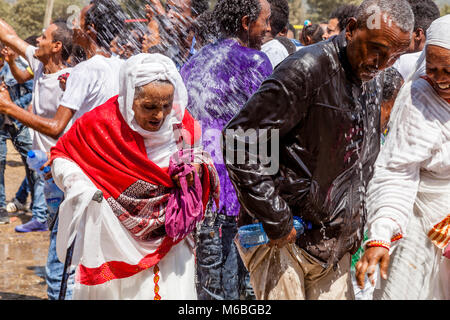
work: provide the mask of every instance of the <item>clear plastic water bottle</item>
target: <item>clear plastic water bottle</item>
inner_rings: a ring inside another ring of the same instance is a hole
[[[57,213],[60,205],[64,198],[64,193],[54,182],[52,177],[51,179],[47,180],[45,180],[44,189],[44,193],[46,200],[47,205],[51,215],[53,215]],[[48,166],[43,169],[44,173],[47,173],[51,171],[51,168]]]
[[[46,153],[40,150],[30,150],[28,153],[27,159],[27,163],[30,168],[30,169],[34,170],[37,174],[42,175],[43,175],[43,171],[39,169],[47,162],[48,158]]]
[[[238,232],[240,243],[244,248],[248,248],[259,245],[265,244],[269,242],[269,239],[263,228],[262,223],[258,223],[256,224],[246,225],[239,228]],[[297,237],[298,237],[305,232],[305,229],[309,231],[312,227],[311,222],[305,223],[300,217],[294,216],[294,227],[297,233]]]

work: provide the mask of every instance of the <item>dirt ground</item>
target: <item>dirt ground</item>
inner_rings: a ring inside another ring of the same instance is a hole
[[[47,299],[45,277],[45,267],[47,256],[49,241],[49,232],[18,233],[14,231],[15,227],[30,220],[32,216],[30,212],[22,212],[18,214],[10,214],[10,224],[0,225],[0,300],[38,300]],[[8,146],[7,163],[5,173],[5,180],[6,198],[7,202],[11,201],[25,176],[25,170],[19,154],[8,139]]]

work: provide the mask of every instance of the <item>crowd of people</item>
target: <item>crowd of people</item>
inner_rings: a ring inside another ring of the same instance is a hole
[[[334,10],[327,21],[316,23],[307,20],[298,36],[289,21],[288,0],[219,0],[212,9],[207,0],[150,0],[141,10],[146,22],[130,20],[116,0],[93,0],[81,10],[79,19],[71,26],[65,21],[55,20],[38,36],[22,40],[4,20],[0,19],[0,224],[9,223],[9,215],[27,209],[27,197],[31,195],[32,220],[15,228],[18,233],[50,231],[46,273],[48,299],[198,299],[203,300],[450,299],[450,34],[450,14],[442,17],[434,0],[364,0],[360,6],[343,5]],[[6,203],[4,180],[7,138],[21,155],[27,173],[12,202]],[[238,229],[259,222],[269,241],[250,247],[242,245]],[[51,178],[65,194],[57,214],[49,214],[44,184]],[[51,171],[42,176],[29,168],[26,160],[29,150],[46,152]],[[293,226],[298,217],[305,223],[303,234]],[[270,145],[270,163],[261,146]]]

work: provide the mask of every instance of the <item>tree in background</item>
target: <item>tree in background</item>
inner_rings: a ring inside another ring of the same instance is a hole
[[[10,4],[5,1],[0,1],[0,17],[13,27],[19,36],[23,39],[33,35],[40,35],[42,32],[46,5],[46,1],[40,0],[18,0],[14,3]],[[55,0],[52,17],[52,19],[68,19],[73,12],[68,11],[69,6],[73,5],[77,6],[81,9],[88,1],[84,0]]]
[[[322,21],[328,21],[330,14],[337,8],[341,5],[345,4],[349,4],[360,5],[362,2],[362,0],[308,0],[309,9],[308,12],[309,16],[308,19],[314,21],[315,23],[319,23]]]
[[[441,16],[443,16],[449,14],[450,14],[450,5],[445,4],[445,6],[444,4],[441,8]]]
[[[302,25],[303,23],[307,18],[307,4],[305,0],[289,0],[290,14],[290,19],[289,17],[290,24],[295,25]]]

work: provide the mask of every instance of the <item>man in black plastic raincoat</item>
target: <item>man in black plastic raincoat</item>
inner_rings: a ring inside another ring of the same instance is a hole
[[[359,8],[357,17],[350,20],[345,31],[327,41],[306,47],[284,60],[265,81],[245,106],[230,122],[224,130],[226,161],[230,177],[236,189],[241,206],[239,226],[261,222],[269,240],[268,244],[245,248],[236,240],[240,254],[251,276],[251,283],[258,299],[354,299],[350,275],[351,254],[355,253],[361,244],[365,219],[365,188],[372,175],[372,167],[379,152],[381,85],[383,80],[381,71],[390,66],[406,51],[410,42],[414,19],[412,11],[407,1],[365,0]],[[268,133],[272,165],[269,171],[260,150],[265,129]],[[293,215],[312,223],[312,229],[298,236],[293,226]],[[238,141],[238,145],[245,146],[245,152],[229,142]],[[270,171],[278,160],[279,167],[276,173]],[[255,140],[252,131],[256,133],[259,148],[255,148]]]

